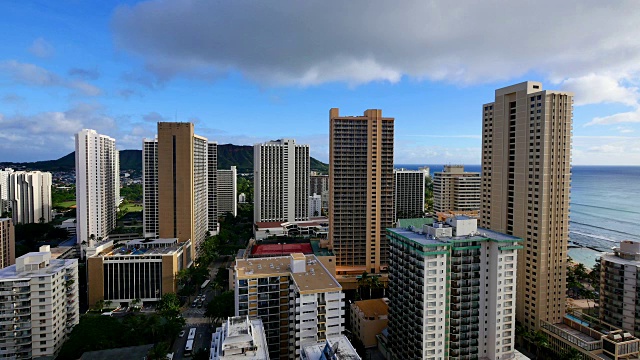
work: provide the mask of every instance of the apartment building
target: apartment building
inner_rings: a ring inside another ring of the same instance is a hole
[[[465,172],[463,165],[445,165],[443,171],[433,173],[433,189],[434,211],[439,212],[470,212],[480,210],[481,200],[481,173],[475,172]]]
[[[394,169],[394,206],[395,220],[402,218],[415,218],[424,216],[425,194],[425,173],[422,171],[417,171],[402,169]]]
[[[435,223],[421,228],[396,228],[388,230],[391,246],[389,282],[389,310],[388,345],[395,358],[402,359],[452,360],[485,358],[497,360],[513,358],[514,353],[517,250],[522,248],[520,238],[477,227],[477,220],[463,216],[448,218],[446,223]]]
[[[313,344],[305,345],[301,350],[301,360],[362,360],[347,337],[343,335],[338,335]]]
[[[86,244],[90,247],[94,246],[97,240],[105,239],[116,226],[116,219],[120,195],[119,164],[119,154],[116,148],[115,139],[105,135],[99,134],[94,130],[88,129],[83,129],[75,135],[76,202],[76,232],[78,244]]]
[[[294,253],[289,256],[282,256],[263,258],[237,259],[234,270],[236,310],[236,316],[261,317],[264,326],[270,359],[300,359],[300,348],[307,344],[313,344],[331,337],[340,335],[344,329],[344,295],[338,282],[315,256]]]
[[[309,193],[311,196],[314,194],[320,195],[322,200],[322,208],[327,214],[329,206],[329,175],[320,175],[312,171],[310,178],[310,184]]]
[[[13,264],[15,264],[15,229],[11,218],[0,218],[0,268],[3,268]]]
[[[603,321],[580,312],[571,312],[564,315],[559,323],[550,323],[541,319],[540,326],[540,331],[547,336],[550,349],[557,354],[563,354],[572,349],[578,350],[581,360],[628,360],[640,358],[640,340],[631,334]]]
[[[322,212],[322,199],[321,195],[314,194],[314,195],[309,196],[308,203],[308,218],[318,217],[323,215]]]
[[[41,246],[39,252],[31,252],[16,259],[16,264],[0,269],[0,318],[4,318],[0,322],[0,358],[23,359],[51,359],[55,358],[68,335],[79,321],[78,286],[78,263],[76,259],[51,259],[50,246]]]
[[[352,302],[350,306],[350,311],[351,325],[353,333],[362,343],[365,348],[369,348],[378,346],[376,336],[381,333],[388,325],[388,314],[389,312],[388,299],[371,299]]]
[[[208,218],[208,230],[212,236],[219,232],[218,213],[217,188],[217,142],[209,142],[208,145]]]
[[[237,215],[237,173],[236,166],[231,166],[230,170],[225,169],[217,170],[217,188],[216,192],[217,196],[218,213],[222,215],[229,212],[235,216]]]
[[[159,301],[163,294],[177,292],[177,285],[176,274],[182,269],[190,266],[192,262],[190,255],[191,241],[180,242],[178,238],[161,238],[157,239],[140,239],[128,241],[125,245],[114,249],[112,245],[88,258],[88,279],[89,305],[92,306],[100,300],[108,300],[114,303],[128,304],[137,299],[152,302]]]
[[[543,90],[541,83],[529,81],[495,90],[495,102],[484,104],[482,108],[483,130],[481,216],[480,223],[482,227],[524,238],[524,249],[518,259],[518,283],[517,318],[527,330],[538,330],[542,320],[551,323],[561,323],[565,310],[567,254],[571,168],[571,145],[573,106],[573,93]]]
[[[254,145],[254,222],[281,221],[303,221],[308,219],[309,183],[310,163],[309,146],[298,144],[292,139],[283,139]]]
[[[619,247],[615,247],[612,253],[603,254],[600,258],[600,319],[618,328],[635,335],[635,337],[640,337],[640,242],[627,240],[621,241]]]
[[[8,191],[8,180],[9,176],[14,170],[10,168],[6,168],[0,171],[0,214],[5,211],[9,210]]]
[[[143,194],[143,233],[146,238],[156,238],[159,236],[158,197],[158,143],[157,139],[143,139],[142,154],[142,172]]]
[[[269,360],[269,356],[263,324],[261,318],[250,318],[246,316],[229,317],[212,335],[209,360]]]
[[[336,255],[337,274],[379,273],[388,269],[389,246],[385,229],[392,226],[394,219],[393,192],[393,166],[394,118],[383,117],[380,109],[366,110],[363,116],[341,116],[337,108],[330,109],[330,142],[329,153],[330,157],[329,184],[329,239]]]
[[[17,171],[9,174],[8,179],[8,199],[12,212],[12,216],[14,224],[40,223],[41,222],[46,223],[52,221],[52,203],[51,196],[52,176],[50,172],[30,171]]]

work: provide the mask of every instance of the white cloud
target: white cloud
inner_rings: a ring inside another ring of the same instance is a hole
[[[28,49],[30,53],[40,58],[47,58],[52,56],[55,54],[55,50],[53,46],[41,37],[36,39]]]
[[[628,123],[640,123],[640,108],[633,111],[620,113],[608,116],[600,117],[596,117],[586,124],[584,126],[601,125],[613,124]]]
[[[621,126],[616,127],[616,129],[621,133],[626,134],[635,132],[635,130],[627,127]]]
[[[69,80],[65,79],[50,71],[36,65],[27,63],[23,63],[13,60],[0,62],[0,71],[7,73],[12,79],[16,83],[32,86],[49,87],[62,87],[73,90],[77,94],[88,96],[96,96],[102,93],[101,89],[93,85],[83,81]]]
[[[627,74],[603,75],[599,75],[593,73],[579,77],[566,79],[562,83],[563,90],[575,92],[575,105],[593,104],[602,103],[620,103],[631,106],[637,105],[639,96],[637,87],[626,87],[621,84],[622,80],[627,77]]]
[[[263,84],[308,85],[339,81],[354,85],[374,81],[396,82],[403,76],[468,84],[507,80],[531,72],[541,74],[557,83],[569,78],[568,86],[577,83],[590,74],[632,74],[640,70],[640,38],[634,36],[640,17],[640,9],[634,0],[618,0],[613,3],[591,0],[516,2],[504,0],[487,2],[465,1],[460,2],[411,0],[399,2],[379,0],[364,1],[315,0],[299,2],[276,0],[266,2],[238,1],[233,2],[177,0],[173,1],[146,1],[117,8],[112,21],[117,46],[141,56],[158,78],[166,79],[176,75],[215,74],[237,71]],[[610,96],[591,94],[584,101],[621,101]],[[619,90],[622,101],[626,101],[630,91]]]
[[[640,137],[628,136],[574,136],[573,141],[573,165],[635,165],[640,164]]]

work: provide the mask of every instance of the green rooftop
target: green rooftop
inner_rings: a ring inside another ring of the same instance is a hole
[[[397,227],[406,228],[410,226],[412,226],[417,229],[422,229],[423,225],[431,225],[435,222],[433,218],[413,218],[411,219],[400,219],[399,218]]]

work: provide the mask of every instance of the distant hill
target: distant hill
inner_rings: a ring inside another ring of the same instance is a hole
[[[249,173],[253,172],[253,146],[242,146],[230,144],[218,145],[218,169],[228,169],[235,164],[237,168],[238,173]],[[0,168],[9,167],[23,169],[46,171],[73,171],[75,168],[75,152],[73,152],[56,160],[20,163],[0,163]],[[120,170],[141,171],[142,165],[142,150],[122,150],[120,153]],[[328,173],[328,165],[311,157],[311,170],[324,173]]]

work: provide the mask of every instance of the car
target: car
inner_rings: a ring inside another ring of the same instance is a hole
[[[179,337],[181,338],[184,337],[185,334],[185,330],[183,330],[179,333]]]
[[[191,305],[192,308],[195,308],[197,306],[198,302],[196,301],[194,301]]]

